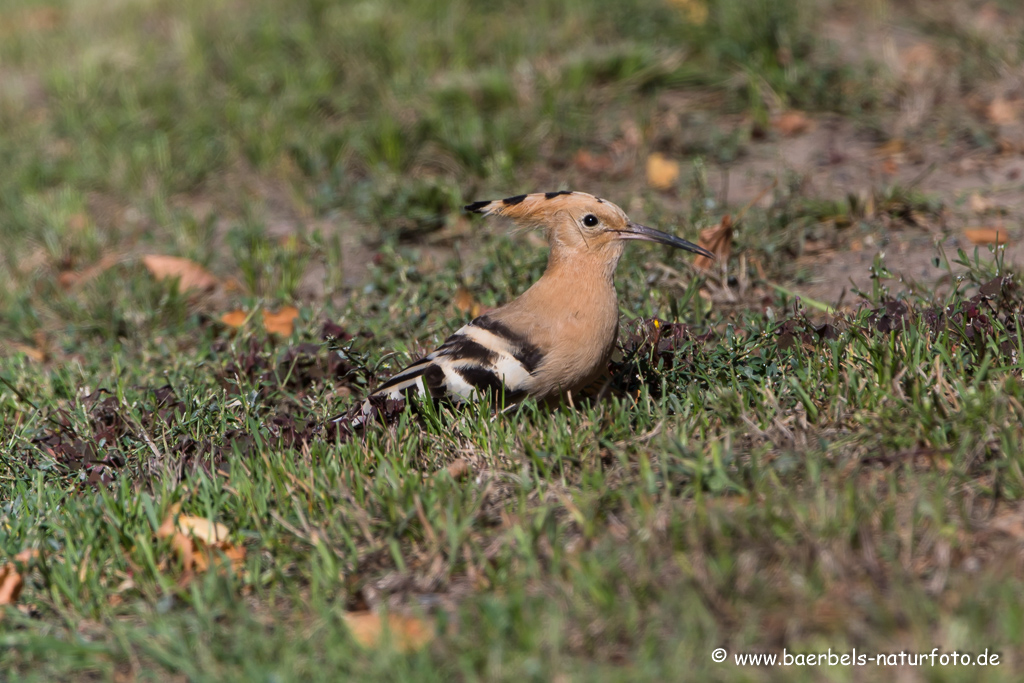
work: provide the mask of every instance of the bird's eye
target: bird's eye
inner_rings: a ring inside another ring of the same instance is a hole
[[[599,219],[595,215],[591,214],[587,214],[583,219],[583,224],[588,227],[594,227],[599,223]]]

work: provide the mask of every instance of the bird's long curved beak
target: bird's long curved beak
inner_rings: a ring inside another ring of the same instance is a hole
[[[711,259],[716,259],[715,255],[706,249],[683,239],[637,223],[629,222],[626,230],[618,231],[618,238],[625,240],[642,240],[656,242],[696,253]]]

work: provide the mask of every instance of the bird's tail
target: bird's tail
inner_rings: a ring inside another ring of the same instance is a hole
[[[425,358],[392,377],[364,400],[354,416],[349,413],[335,419],[335,422],[350,420],[349,425],[352,429],[362,428],[372,417],[376,411],[382,408],[387,411],[387,401],[401,401],[410,393],[416,393],[421,395],[425,393],[423,381],[423,373],[430,364],[430,360]]]

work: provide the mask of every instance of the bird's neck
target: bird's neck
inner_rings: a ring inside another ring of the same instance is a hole
[[[613,278],[622,250],[618,243],[607,247],[594,250],[570,250],[553,248],[550,253],[546,270],[543,277],[556,281],[577,282],[598,286],[605,285],[614,291]]]
[[[531,295],[547,302],[549,310],[562,309],[561,314],[581,317],[617,315],[617,301],[613,278],[617,257],[609,259],[606,255],[588,253],[565,255],[552,251],[545,273],[531,288]]]

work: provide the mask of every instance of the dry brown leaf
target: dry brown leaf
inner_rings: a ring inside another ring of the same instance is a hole
[[[468,476],[471,472],[471,466],[468,460],[461,458],[454,461],[447,466],[445,470],[453,479],[460,479]]]
[[[810,129],[812,122],[806,115],[799,111],[792,110],[783,113],[775,117],[772,121],[772,126],[782,135],[788,137],[798,135]]]
[[[198,290],[203,291],[213,289],[219,284],[219,280],[200,265],[188,259],[178,257],[162,255],[145,255],[142,260],[146,268],[157,280],[174,279],[178,280],[180,292]]]
[[[680,167],[678,162],[669,159],[659,153],[653,153],[648,156],[646,164],[646,172],[648,184],[653,188],[659,190],[667,190],[672,188],[678,179],[680,174]]]
[[[294,330],[294,320],[298,317],[299,313],[298,309],[292,306],[284,306],[276,312],[263,311],[262,315],[263,319],[263,325],[268,333],[275,334],[283,337],[287,337],[291,336]]]
[[[242,310],[234,310],[224,314],[220,317],[220,321],[226,325],[233,328],[239,328],[243,326],[248,318],[248,314]]]
[[[33,361],[42,363],[50,360],[52,345],[43,330],[36,330],[33,334],[35,345],[13,343],[9,346],[17,352],[23,353]],[[0,348],[7,349],[0,342]]]
[[[155,534],[159,538],[170,538],[172,547],[179,558],[185,571],[183,581],[189,580],[193,572],[200,573],[207,571],[213,562],[223,566],[219,559],[218,553],[222,554],[233,569],[238,572],[244,564],[245,554],[244,547],[234,545],[227,540],[229,529],[224,525],[204,518],[179,514],[180,504],[176,504],[171,507],[167,516]]]
[[[165,518],[156,532],[156,536],[159,538],[165,538],[175,533],[176,529],[175,518],[180,511],[181,505],[180,503],[175,503],[171,505]]]
[[[1020,113],[1020,104],[1017,100],[1011,101],[1001,97],[996,97],[989,105],[987,111],[988,117],[992,123],[999,125],[1013,124],[1018,120]]]
[[[188,515],[179,515],[177,522],[177,531],[181,533],[203,541],[208,544],[214,544],[225,541],[230,533],[228,528],[223,524],[204,518]]]
[[[0,567],[0,606],[13,604],[17,601],[23,587],[23,579],[13,563],[7,563]]]
[[[976,192],[971,194],[969,201],[970,209],[976,213],[983,214],[994,208],[994,203],[990,200],[984,198],[978,193]]]
[[[386,631],[390,634],[391,642],[396,649],[403,652],[413,652],[421,649],[433,639],[434,633],[432,626],[416,617],[388,614],[386,626],[379,614],[369,611],[344,613],[344,620],[354,640],[364,648],[371,649],[379,646]]]
[[[464,286],[460,285],[454,297],[454,305],[456,309],[462,313],[468,313],[474,318],[481,314],[481,306],[470,291]]]
[[[1007,243],[1007,232],[1005,228],[999,227],[977,227],[965,229],[964,233],[966,237],[972,244],[979,245],[997,244],[999,245]]]
[[[27,567],[39,556],[39,551],[35,549],[27,549],[18,553],[13,557],[13,561],[0,566],[0,606],[13,604],[17,602],[22,590],[24,582],[21,572],[26,571]]]
[[[225,564],[223,560],[237,573],[244,567],[246,552],[244,547],[225,541],[208,545],[210,550],[199,547],[194,548],[194,565],[197,572],[205,572],[213,562],[218,566],[223,568]]]
[[[725,214],[718,225],[702,230],[699,240],[698,245],[714,253],[720,263],[726,263],[731,253],[731,248],[733,225],[730,215]],[[694,265],[698,270],[707,271],[715,261],[699,254],[694,261]]]
[[[41,363],[45,362],[47,359],[47,355],[45,351],[35,347],[19,343],[15,343],[11,345],[14,350],[24,354],[33,361]]]

